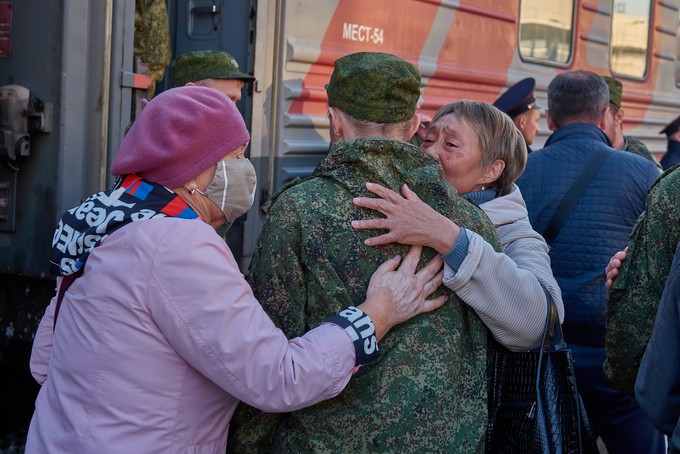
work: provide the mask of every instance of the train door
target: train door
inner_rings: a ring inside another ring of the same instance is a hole
[[[61,214],[84,197],[104,187],[107,153],[107,134],[110,102],[109,87],[117,84],[120,93],[122,66],[113,67],[112,32],[125,17],[125,4],[111,0],[1,0],[0,5],[0,410],[0,452],[11,451],[12,438],[21,437],[30,420],[38,386],[29,374],[28,361],[33,335],[46,306],[54,293],[54,279],[49,274],[49,256],[54,229]],[[134,8],[129,9],[130,22],[134,21]]]
[[[212,0],[167,0],[170,30],[172,57],[196,50],[220,50],[231,54],[239,64],[241,71],[248,73],[253,73],[253,50],[255,33],[254,24],[256,0],[244,1]],[[220,232],[226,238],[237,262],[241,264],[244,218],[236,221],[226,233],[226,229]],[[241,101],[237,105],[245,120],[249,130],[251,129],[253,84],[246,84]],[[159,85],[159,90],[170,88],[167,72],[166,77]]]

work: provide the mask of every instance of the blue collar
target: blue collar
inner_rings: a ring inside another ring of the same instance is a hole
[[[611,147],[611,142],[603,131],[596,126],[590,123],[575,123],[560,128],[549,136],[544,146],[544,148],[556,141],[561,140],[588,138],[604,142]]]
[[[492,200],[496,197],[497,193],[495,189],[491,188],[486,190],[475,191],[465,194],[461,194],[462,197],[468,200],[475,202],[478,206],[484,203],[488,202]]]

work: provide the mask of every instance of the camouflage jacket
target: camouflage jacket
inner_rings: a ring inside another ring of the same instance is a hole
[[[380,343],[380,359],[359,369],[340,396],[309,408],[279,416],[264,414],[241,404],[232,423],[229,445],[230,452],[446,452],[469,453],[482,451],[487,415],[486,362],[488,330],[473,310],[452,294],[444,307],[430,314],[421,315],[391,330]],[[374,218],[377,212],[355,207],[351,198],[371,196],[364,186],[367,181],[378,183],[397,191],[405,182],[426,202],[461,225],[478,232],[500,249],[494,227],[481,210],[459,196],[443,178],[441,168],[432,157],[406,142],[377,138],[336,143],[310,178],[281,190],[271,206],[251,266],[251,282],[257,298],[275,322],[289,337],[302,334],[342,308],[362,303],[369,280],[374,270],[390,256],[407,253],[407,246],[395,244],[374,248],[364,246],[363,241],[378,231],[353,231],[350,220]],[[423,264],[437,253],[426,248],[422,260]]]
[[[614,386],[621,391],[632,395],[639,366],[654,325],[655,318],[680,235],[680,167],[675,167],[663,173],[650,189],[646,202],[646,209],[640,216],[631,234],[627,256],[623,263],[608,300],[606,312],[606,359],[604,365],[605,373]]]
[[[155,86],[163,77],[166,69],[170,62],[170,38],[168,13],[165,0],[135,0],[135,28],[133,53],[138,56],[148,65],[149,75],[153,80],[153,84],[149,89],[148,99],[151,99],[155,90]]]
[[[624,136],[624,146],[623,150],[636,154],[649,160],[655,164],[662,171],[662,166],[656,157],[650,152],[648,148],[643,142],[638,139],[634,137],[628,136]]]

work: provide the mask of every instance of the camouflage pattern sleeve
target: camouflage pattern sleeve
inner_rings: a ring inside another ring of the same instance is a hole
[[[483,438],[487,413],[487,349],[488,331],[476,312],[451,292],[451,301],[441,309],[414,318],[394,328],[380,343],[380,359],[357,372],[340,395],[307,408],[283,414],[274,422],[265,415],[251,412],[247,420],[243,408],[238,409],[229,441],[230,452],[445,452],[474,453],[483,451]],[[300,335],[348,305],[363,302],[370,277],[378,266],[394,254],[406,254],[407,245],[393,244],[371,249],[363,241],[377,231],[357,231],[351,228],[351,219],[366,219],[376,215],[351,203],[354,196],[370,196],[364,183],[371,181],[398,191],[402,183],[407,183],[426,203],[461,225],[477,231],[500,249],[495,228],[482,210],[457,195],[454,188],[442,179],[441,168],[433,157],[404,142],[380,138],[366,138],[335,143],[311,176],[279,192],[273,199],[251,268],[251,282],[256,296],[278,326],[290,337]],[[421,258],[423,264],[437,253],[428,247]]]
[[[649,150],[647,146],[643,142],[638,139],[634,137],[628,136],[624,136],[624,150],[638,155],[647,159],[654,163],[658,168],[661,172],[662,168],[661,164],[656,158]]]
[[[301,261],[301,234],[303,230],[298,210],[287,192],[277,198],[274,205],[276,209],[269,210],[250,268],[250,283],[255,296],[276,324],[289,338],[300,336],[310,329],[304,316],[307,297],[305,273]]]
[[[301,229],[297,211],[293,207],[293,203],[284,194],[276,200],[276,205],[284,204],[285,208],[269,211],[250,268],[250,283],[255,295],[274,322],[290,338],[302,335],[308,330],[305,317],[306,286],[302,266],[298,259],[300,255],[300,237]],[[281,415],[265,413],[242,402],[238,407],[231,422],[228,440],[228,452],[239,453],[267,452],[271,443],[271,439]],[[278,298],[266,297],[273,292]]]
[[[635,382],[640,363],[652,331],[659,303],[670,269],[676,247],[680,239],[680,207],[677,202],[680,198],[680,167],[673,172],[665,172],[650,190],[647,200],[646,211],[641,214],[631,235],[627,257],[621,268],[610,295],[606,311],[606,331],[604,371],[611,383],[622,392],[633,395]]]
[[[150,76],[153,80],[153,84],[149,89],[148,99],[151,99],[155,90],[155,86],[163,77],[166,69],[170,62],[170,43],[169,20],[165,0],[135,0],[135,28],[133,53],[141,58],[148,66]]]
[[[279,422],[282,417],[282,414],[266,413],[241,402],[238,407],[230,423],[227,450],[227,454],[246,453],[271,452],[272,438]]]

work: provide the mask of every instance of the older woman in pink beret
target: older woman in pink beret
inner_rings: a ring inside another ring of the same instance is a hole
[[[229,421],[240,400],[269,412],[294,410],[340,394],[357,368],[376,357],[379,339],[392,327],[418,314],[439,307],[445,299],[425,300],[441,282],[440,262],[433,262],[415,274],[420,250],[412,250],[398,269],[399,257],[384,263],[373,276],[363,304],[345,310],[299,338],[288,340],[272,323],[253,296],[230,251],[214,228],[245,213],[252,203],[256,180],[253,166],[242,156],[250,138],[237,108],[223,93],[204,87],[180,87],[161,94],[147,105],[125,138],[110,170],[121,177],[110,190],[95,194],[63,215],[54,234],[51,264],[59,289],[42,319],[32,348],[31,371],[41,385],[25,448],[28,453],[120,452],[225,453]]]

